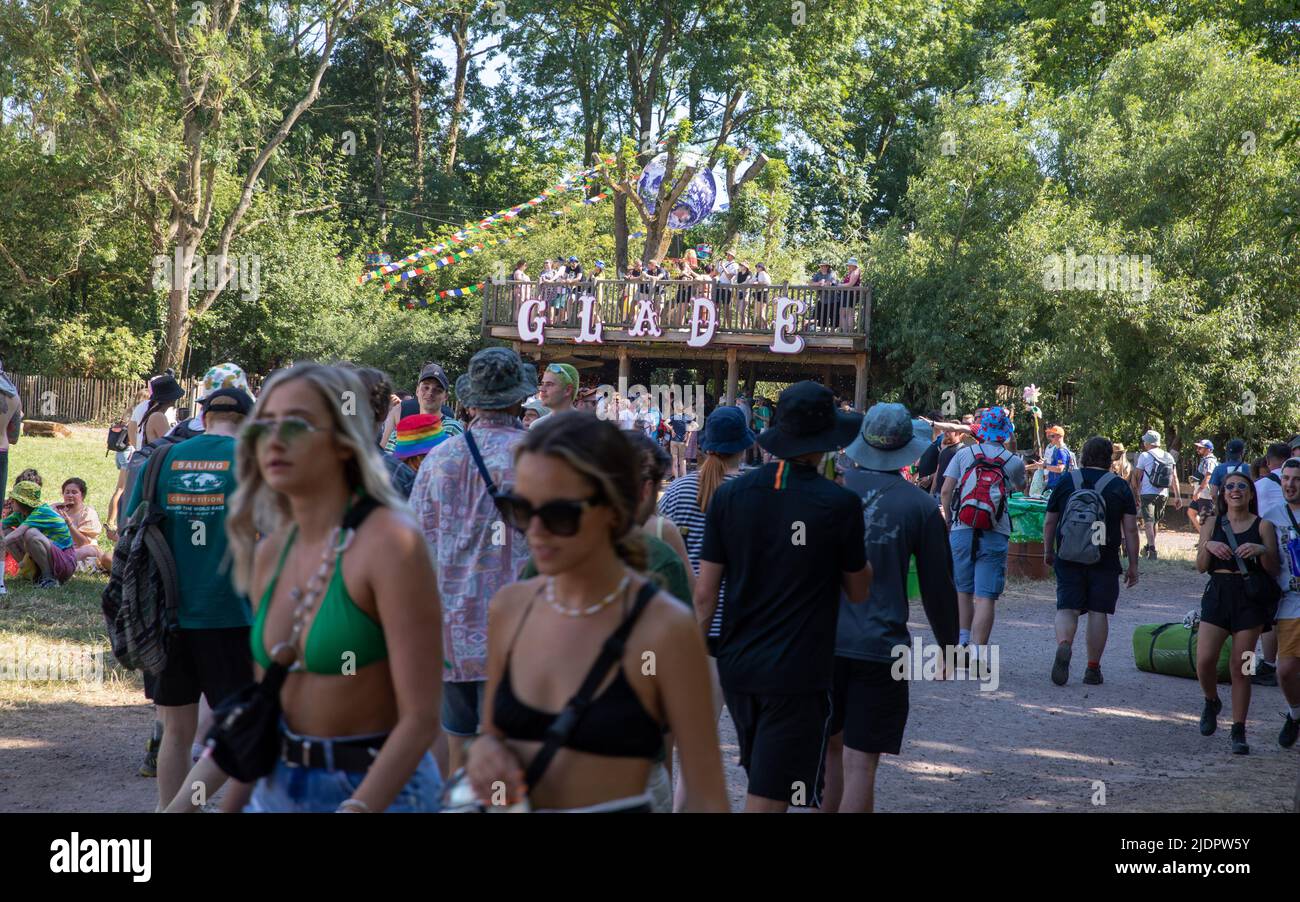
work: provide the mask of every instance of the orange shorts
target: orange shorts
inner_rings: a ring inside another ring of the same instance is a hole
[[[1278,636],[1278,655],[1287,657],[1300,658],[1300,618],[1288,618],[1276,621],[1275,626]]]

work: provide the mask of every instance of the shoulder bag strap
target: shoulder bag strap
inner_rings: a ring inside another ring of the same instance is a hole
[[[1230,522],[1224,523],[1224,518],[1221,516],[1217,518],[1218,522],[1223,528],[1226,540],[1232,551],[1238,569],[1243,576],[1247,575],[1248,571],[1242,560],[1237,554],[1238,547],[1232,527]]]
[[[588,707],[595,692],[612,667],[619,663],[624,652],[626,640],[645,607],[658,590],[657,586],[648,580],[639,592],[634,606],[615,632],[606,640],[599,655],[578,691],[569,701],[548,730],[544,744],[533,759],[525,774],[525,781],[530,790],[536,787],[555,755],[573,733]]]
[[[498,491],[486,467],[476,442],[470,430],[466,429],[464,433],[471,455],[491,497],[496,498]]]

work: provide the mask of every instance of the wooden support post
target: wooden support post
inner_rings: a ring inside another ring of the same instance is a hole
[[[855,355],[855,374],[854,409],[861,412],[865,412],[865,407],[867,387],[867,354],[863,352]]]
[[[738,358],[738,350],[732,347],[727,349],[726,354],[727,374],[725,403],[729,405],[735,404],[739,371]]]
[[[620,346],[617,351],[618,353],[618,389],[620,392],[624,391],[624,387],[630,382],[630,359],[627,347]]]

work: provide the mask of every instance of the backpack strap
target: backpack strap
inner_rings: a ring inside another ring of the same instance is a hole
[[[1097,482],[1094,486],[1094,489],[1100,496],[1107,485],[1113,480],[1119,479],[1113,472],[1107,470]],[[1080,482],[1082,470],[1077,470],[1076,473],[1080,474]]]
[[[570,700],[548,729],[545,741],[526,771],[525,781],[530,791],[535,788],[555,755],[570,737],[585,713],[597,689],[612,667],[620,663],[627,639],[647,604],[660,589],[648,579],[639,591],[634,606],[616,630],[606,641],[578,691]]]
[[[1076,470],[1072,472],[1071,477],[1073,485],[1073,490],[1076,491],[1083,489],[1083,484],[1082,471]]]
[[[1220,515],[1216,518],[1219,527],[1223,529],[1226,541],[1233,553],[1235,562],[1240,573],[1244,576],[1248,575],[1247,568],[1237,553],[1238,551],[1238,545],[1230,521],[1224,524],[1224,517]]]
[[[157,502],[157,489],[161,473],[171,449],[171,446],[157,449],[150,457],[142,474],[141,497],[141,506],[148,505],[147,510],[150,516],[143,521],[141,538],[147,550],[158,569],[162,584],[168,627],[174,625],[178,621],[180,596],[178,574],[174,556],[159,526],[161,515]]]
[[[471,454],[477,468],[486,486],[489,496],[496,498],[498,491],[484,462],[481,453],[470,429],[466,429],[464,433]]]

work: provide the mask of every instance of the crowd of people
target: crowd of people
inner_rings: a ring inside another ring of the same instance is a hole
[[[995,611],[1006,584],[1013,493],[1046,498],[1042,555],[1056,576],[1054,684],[1067,683],[1080,618],[1086,614],[1084,684],[1102,685],[1101,662],[1121,586],[1137,586],[1140,560],[1156,560],[1156,530],[1170,496],[1182,506],[1176,461],[1149,430],[1134,461],[1109,437],[1091,436],[1075,456],[1060,425],[1049,426],[1041,455],[1017,453],[1012,410],[992,405],[950,422],[885,402],[858,413],[814,381],[698,412],[674,398],[600,396],[568,362],[537,369],[506,348],[485,348],[453,382],[439,363],[425,365],[408,395],[377,368],[301,363],[272,374],[256,394],[240,367],[227,363],[206,373],[194,418],[175,417],[183,393],[171,372],[156,377],[132,414],[109,525],[123,531],[142,508],[159,511],[180,599],[164,667],[145,675],[145,692],[159,711],[141,773],[157,776],[159,811],[199,809],[192,787],[225,788],[222,810],[355,812],[464,810],[727,811],[718,722],[724,704],[736,728],[748,811],[872,811],[880,755],[901,755],[909,708],[908,680],[897,677],[897,648],[910,646],[908,582],[912,566],[935,645],[949,651],[938,679],[996,668]],[[1222,707],[1215,671],[1223,643],[1231,642],[1231,751],[1243,754],[1251,685],[1272,678],[1287,699],[1280,745],[1290,747],[1300,731],[1300,437],[1266,447],[1267,473],[1254,480],[1238,439],[1218,463],[1211,440],[1199,441],[1188,515],[1199,532],[1196,569],[1208,575],[1200,612],[1197,672],[1205,697],[1200,731],[1214,734]],[[9,489],[3,538],[45,586],[67,580],[80,560],[108,567],[82,479],[65,480],[59,505],[42,502],[42,477],[29,469]],[[233,718],[210,712],[279,670],[275,765],[247,780],[230,779],[222,753]],[[1139,515],[1148,541],[1139,551]]]
[[[667,327],[685,327],[692,312],[692,299],[702,297],[714,299],[723,325],[767,329],[772,319],[774,295],[767,288],[774,284],[766,263],[741,259],[729,248],[716,263],[699,257],[694,249],[688,249],[682,257],[631,262],[625,272],[610,272],[605,262],[597,259],[586,269],[577,257],[544,260],[534,280],[527,259],[517,260],[511,277],[515,307],[532,298],[543,302],[550,322],[570,322],[580,307],[579,298],[602,291],[602,281],[616,280],[622,283],[617,299],[620,316],[630,316],[638,303],[646,301],[662,308],[660,322]],[[835,274],[831,261],[821,260],[809,283],[820,290],[838,286],[838,291],[819,291],[811,326],[832,330],[851,331],[861,300],[853,290],[862,286],[862,275],[857,258],[849,258],[844,276]]]

